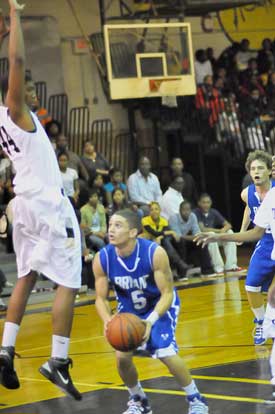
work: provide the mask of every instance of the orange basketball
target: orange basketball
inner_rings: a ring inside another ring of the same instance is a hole
[[[134,350],[142,343],[142,339],[144,335],[146,327],[145,323],[141,319],[135,315],[130,313],[119,313],[113,317],[107,326],[106,336],[110,344],[117,350],[125,352]]]

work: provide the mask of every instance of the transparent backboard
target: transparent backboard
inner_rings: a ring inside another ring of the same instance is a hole
[[[106,57],[111,98],[117,99],[142,98],[156,96],[167,96],[190,95],[196,93],[190,23],[153,23],[151,24],[123,24],[105,25],[104,30]]]

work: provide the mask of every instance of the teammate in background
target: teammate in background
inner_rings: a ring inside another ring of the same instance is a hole
[[[200,394],[183,361],[179,356],[175,336],[175,331],[179,310],[179,299],[173,287],[173,280],[167,254],[163,249],[155,243],[145,239],[137,238],[141,225],[140,220],[136,213],[126,209],[116,212],[111,218],[109,224],[109,239],[110,243],[99,252],[94,259],[93,268],[95,277],[96,295],[96,308],[106,327],[112,316],[108,300],[109,281],[115,290],[118,300],[118,312],[129,312],[138,316],[146,322],[143,350],[148,351],[152,357],[157,358],[166,365],[181,387],[186,392],[189,405],[188,414],[208,414],[208,407],[206,401]],[[122,352],[116,351],[117,365],[120,376],[128,388],[130,395],[127,410],[122,414],[151,414],[152,410],[148,400],[138,380],[137,370],[133,362],[133,352]]]
[[[242,232],[230,234],[226,233],[215,234],[211,233],[202,233],[196,236],[194,240],[197,244],[203,247],[214,241],[223,240],[239,242],[257,241],[261,239],[266,233],[267,228],[271,232],[273,241],[271,248],[269,251],[269,258],[270,262],[273,262],[273,266],[275,266],[275,219],[274,221],[275,213],[275,187],[273,187],[266,195],[261,204],[254,218],[254,228],[250,230]],[[269,288],[268,297],[268,302],[264,316],[264,320],[262,325],[263,329],[263,338],[273,338],[273,345],[270,358],[270,364],[272,376],[271,383],[273,386],[273,391],[272,398],[269,402],[275,403],[275,344],[274,340],[275,336],[275,327],[274,323],[275,317],[275,286],[274,284]],[[268,259],[263,250],[263,266]]]
[[[265,312],[264,299],[262,292],[267,292],[269,287],[272,282],[275,271],[275,263],[271,258],[271,253],[273,246],[273,240],[270,228],[267,228],[263,236],[256,246],[253,255],[251,256],[250,263],[247,275],[245,287],[249,303],[252,311],[255,317],[254,322],[256,326],[254,334],[254,345],[263,345],[266,341],[263,335],[263,321]],[[255,215],[264,198],[271,187],[275,187],[275,181],[271,181],[272,157],[267,153],[260,150],[256,150],[248,155],[245,166],[253,181],[253,184],[251,184],[241,192],[241,197],[246,205],[244,213],[240,232],[246,231],[251,221],[253,223]]]
[[[37,117],[29,109],[26,104],[32,91],[25,87],[25,51],[20,16],[24,6],[18,4],[16,0],[9,0],[10,8],[9,77],[2,85],[2,92],[6,106],[0,107],[0,144],[12,162],[16,172],[14,183],[16,196],[13,200],[13,238],[17,261],[18,279],[10,298],[0,351],[0,380],[2,385],[9,389],[19,388],[20,384],[14,365],[15,345],[16,339],[28,299],[36,281],[37,272],[41,272],[58,285],[53,306],[53,329],[51,358],[40,369],[41,373],[65,392],[78,400],[82,397],[73,385],[69,372],[69,366],[73,363],[68,356],[68,352],[73,315],[74,302],[76,293],[81,284],[81,249],[79,228],[75,214],[68,198],[63,195],[62,182],[55,154],[51,144]]]

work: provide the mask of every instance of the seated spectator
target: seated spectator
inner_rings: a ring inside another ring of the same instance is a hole
[[[267,103],[267,113],[271,115],[271,116],[275,116],[275,71],[269,75],[268,82],[266,87]]]
[[[103,178],[107,180],[107,179],[109,175],[109,170],[110,168],[108,163],[102,155],[96,151],[94,144],[90,141],[86,141],[84,145],[83,151],[83,155],[81,159],[87,170],[89,175],[89,181],[91,186],[95,178],[96,174],[101,174]]]
[[[218,210],[212,208],[212,199],[208,194],[204,193],[199,197],[198,207],[194,211],[198,219],[200,230],[203,232],[208,232],[223,233],[227,232],[232,233],[232,226],[221,214]],[[218,242],[208,246],[212,262],[214,269],[217,274],[224,274],[224,272],[241,272],[243,269],[237,265],[237,247],[235,242]],[[226,261],[225,264],[220,253],[219,245],[223,247]]]
[[[11,197],[12,177],[12,166],[10,160],[6,156],[4,152],[0,146],[0,205],[4,205],[8,203]]]
[[[149,158],[145,157],[141,157],[138,163],[138,170],[134,173],[129,176],[127,183],[128,192],[130,201],[135,204],[140,208],[141,208],[145,215],[149,215],[149,206],[152,201],[156,201],[159,202],[162,196],[162,193],[159,180],[157,176],[151,172],[151,164]]]
[[[136,212],[140,216],[138,217],[143,217],[143,211],[139,209],[138,208],[135,204],[130,203],[127,201],[125,192],[120,188],[117,188],[113,190],[112,194],[112,198],[111,202],[108,207],[108,215],[109,217],[117,211],[120,210],[127,208],[132,210]]]
[[[183,177],[179,176],[178,176],[173,179],[167,191],[164,193],[160,202],[162,216],[169,221],[171,217],[179,212],[179,208],[180,204],[184,201],[182,194],[185,183]]]
[[[184,181],[184,185],[183,187],[182,194],[183,198],[188,200],[189,201],[190,201],[192,206],[196,206],[197,205],[198,197],[197,185],[192,175],[184,170],[184,163],[182,159],[180,158],[173,158],[170,166],[172,178],[173,179],[177,177],[183,177]]]
[[[249,79],[253,76],[254,76],[258,77],[259,75],[257,59],[255,58],[250,58],[248,62],[248,65],[247,69],[239,73],[240,83],[242,85],[247,85]]]
[[[65,195],[67,196],[76,203],[77,203],[79,194],[79,189],[78,176],[77,171],[73,169],[68,167],[68,154],[65,152],[60,152],[58,155],[58,162],[61,174]]]
[[[112,201],[112,192],[117,188],[119,188],[125,192],[126,200],[127,198],[127,189],[126,185],[122,181],[123,178],[121,170],[117,168],[112,168],[110,171],[110,182],[109,182],[103,186],[106,192],[106,197],[109,205]]]
[[[228,71],[233,72],[231,71],[237,72],[236,60],[236,56],[238,52],[240,49],[240,44],[237,42],[233,42],[232,44],[223,51],[218,59],[217,64],[219,67],[223,67],[224,68]]]
[[[195,52],[195,63],[194,61],[195,71],[196,81],[197,85],[198,85],[202,84],[205,78],[206,77],[210,75],[212,77],[213,73],[211,62],[207,59],[207,56],[205,50],[201,49],[200,49]]]
[[[196,108],[198,109],[201,115],[202,119],[207,120],[210,127],[213,127],[216,123],[218,119],[218,115],[223,109],[223,103],[220,98],[219,93],[213,86],[213,77],[209,75],[204,78],[204,81],[202,85],[198,87],[197,92],[195,99]]]
[[[251,77],[246,80],[240,87],[240,91],[241,95],[245,96],[249,96],[251,90],[257,89],[259,92],[260,96],[264,97],[265,95],[265,90],[260,79],[255,75],[251,75]]]
[[[45,128],[45,130],[52,144],[54,149],[56,150],[56,140],[58,136],[62,134],[62,127],[60,123],[56,120],[51,120],[51,121],[46,123]]]
[[[253,56],[252,52],[249,49],[250,43],[248,39],[242,39],[242,41],[240,43],[240,50],[237,52],[236,57],[236,61],[237,67],[239,71],[243,71],[247,69],[248,67],[248,63],[249,61]]]
[[[209,277],[214,276],[214,274],[209,253],[208,248],[204,248],[200,250],[193,242],[193,240],[196,234],[200,233],[200,230],[196,216],[191,210],[191,204],[187,201],[183,201],[179,207],[178,213],[172,216],[170,220],[170,227],[176,234],[174,246],[175,246],[182,259],[186,262],[186,260],[190,261],[189,257],[192,257],[195,265],[199,265],[201,268],[201,272],[203,276],[207,276]]]
[[[159,203],[153,201],[150,205],[150,215],[142,218],[143,233],[139,236],[153,241],[163,246],[167,253],[171,264],[172,268],[175,268],[177,272],[181,277],[185,277],[186,271],[190,268],[181,258],[172,244],[172,239],[177,239],[176,233],[170,229],[168,222],[165,218],[160,215],[161,211]]]
[[[100,173],[96,173],[92,184],[92,188],[96,189],[97,191],[99,202],[100,203],[106,208],[108,205],[107,193],[104,187],[104,182],[103,175]]]
[[[86,238],[87,246],[91,249],[97,251],[105,246],[105,239],[107,235],[107,231],[106,218],[105,210],[102,204],[100,204],[98,198],[97,189],[91,189],[88,203],[83,206],[80,211],[81,213],[81,227],[83,230]]]
[[[74,152],[68,149],[68,141],[67,137],[62,134],[61,134],[56,137],[56,151],[57,157],[60,152],[64,152],[65,151],[68,155],[68,167],[75,169],[77,172],[79,177],[88,182],[89,178],[89,175],[86,169],[79,156]]]
[[[262,116],[266,111],[266,104],[265,100],[261,97],[258,88],[255,87],[251,89],[249,96],[246,97],[241,101],[240,108],[241,117],[243,122],[246,126],[250,126],[254,121]]]
[[[258,62],[259,74],[263,74],[275,69],[275,55],[272,50],[272,43],[270,39],[269,38],[265,38],[262,42],[262,49],[258,51],[257,62]]]

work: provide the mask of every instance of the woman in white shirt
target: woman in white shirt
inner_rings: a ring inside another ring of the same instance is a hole
[[[60,152],[58,155],[58,162],[61,174],[65,195],[77,202],[79,193],[79,191],[78,174],[76,170],[73,169],[68,167],[68,154],[65,152]]]

